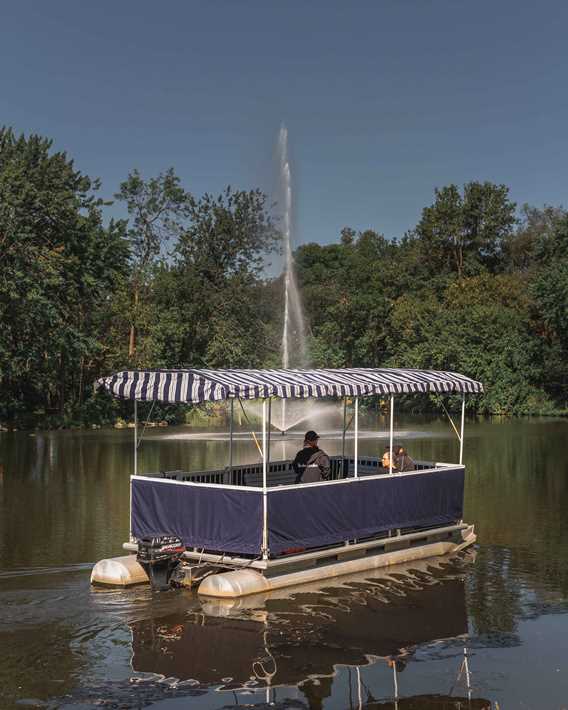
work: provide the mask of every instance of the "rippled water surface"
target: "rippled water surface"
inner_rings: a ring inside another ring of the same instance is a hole
[[[188,590],[154,594],[145,586],[124,590],[92,589],[89,584],[90,567],[100,558],[119,555],[128,534],[128,482],[132,464],[132,431],[0,434],[0,708],[192,708],[196,710],[233,707],[413,709],[488,708],[568,708],[568,419],[470,421],[465,452],[467,470],[465,519],[477,525],[477,548],[457,557],[431,560],[231,602],[202,600]],[[140,470],[199,469],[226,465],[229,445],[223,436],[198,435],[187,427],[148,431],[139,456]],[[441,420],[408,419],[398,422],[397,436],[416,458],[456,461],[457,445],[449,426]],[[360,452],[375,455],[384,444],[384,421],[368,421]],[[255,461],[255,446],[244,433],[236,439],[234,461]],[[298,446],[298,440],[279,438],[272,443],[272,458],[290,457]],[[341,438],[330,433],[321,442],[330,454],[341,451]]]

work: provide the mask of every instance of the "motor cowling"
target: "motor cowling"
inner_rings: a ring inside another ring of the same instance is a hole
[[[182,556],[186,549],[181,539],[174,536],[163,535],[152,537],[146,537],[139,540],[138,547],[137,560],[145,570],[149,578],[152,589],[158,591],[164,591],[170,588],[170,581],[175,570],[181,561]]]

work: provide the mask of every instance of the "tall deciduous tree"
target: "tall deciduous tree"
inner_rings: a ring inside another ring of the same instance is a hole
[[[37,135],[16,137],[11,129],[1,129],[0,134],[0,380],[2,418],[12,419],[20,413],[56,411],[63,415],[66,404],[73,405],[82,401],[85,384],[90,384],[94,363],[100,355],[101,346],[98,336],[98,316],[126,269],[127,248],[121,223],[111,222],[107,229],[103,226],[101,210],[103,203],[92,193],[97,184],[75,169],[65,153],[51,151],[52,142]]]
[[[182,188],[179,179],[171,168],[155,177],[145,181],[137,170],[132,171],[121,185],[119,192],[115,195],[116,199],[126,204],[129,217],[128,238],[131,249],[131,262],[129,320],[128,353],[129,360],[137,360],[137,335],[148,316],[148,308],[154,268],[159,259],[164,256],[164,249],[178,237],[183,227],[183,222],[192,201],[191,195]]]
[[[393,276],[397,275],[399,265],[394,262],[395,245],[373,230],[367,230],[358,234],[352,230],[346,228],[342,230],[340,244],[324,246],[313,244],[304,245],[297,250],[295,257],[312,333],[311,353],[314,364],[321,366],[371,366],[379,364],[385,355],[385,337],[387,332],[391,290],[394,286]]]
[[[482,269],[497,271],[501,269],[503,247],[515,224],[515,204],[508,199],[508,187],[487,182],[471,182],[464,185],[463,196],[454,184],[435,190],[435,202],[423,210],[421,219],[416,228],[416,233],[421,242],[423,258],[430,264],[432,272],[446,271],[453,272],[460,278],[477,273]]]
[[[542,208],[537,208],[524,203],[520,210],[518,228],[506,238],[504,247],[506,263],[505,268],[510,271],[521,271],[527,273],[533,271],[540,261],[547,258],[550,246],[554,245],[558,231],[568,214],[563,208],[546,205]]]
[[[279,242],[279,235],[268,214],[266,196],[258,190],[240,191],[227,187],[225,191],[216,197],[206,194],[199,199],[192,199],[187,213],[188,221],[177,242],[174,265],[180,296],[188,304],[186,323],[191,324],[183,348],[185,358],[202,362],[212,366],[259,366],[268,355],[270,336],[269,316],[260,294],[261,274],[266,255],[275,249]]]
[[[542,326],[539,330],[547,346],[547,380],[551,389],[559,400],[564,402],[564,406],[568,406],[568,215],[557,210],[553,213],[548,211],[548,229],[541,230],[534,247],[534,275],[529,287],[534,300],[538,321]]]
[[[522,414],[550,410],[551,403],[541,385],[543,378],[543,361],[541,344],[531,331],[529,314],[530,302],[523,279],[516,275],[496,275],[483,274],[451,283],[440,299],[433,293],[425,298],[410,294],[403,295],[396,301],[391,320],[391,333],[389,337],[390,365],[397,366],[460,371],[482,381],[486,386],[486,393],[477,399],[476,406],[478,411],[495,414]]]

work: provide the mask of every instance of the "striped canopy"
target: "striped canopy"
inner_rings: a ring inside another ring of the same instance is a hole
[[[167,403],[195,403],[224,400],[232,398],[253,399],[270,397],[289,398],[356,396],[414,393],[483,393],[483,384],[454,372],[406,369],[364,368],[344,369],[296,370],[216,370],[194,369],[172,370],[135,370],[123,371],[97,380],[96,387],[104,388],[116,397],[141,401],[159,401]]]

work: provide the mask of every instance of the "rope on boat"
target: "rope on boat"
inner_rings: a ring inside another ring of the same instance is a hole
[[[152,403],[150,410],[145,420],[142,432],[139,437],[135,448],[139,448],[140,445],[149,421],[151,417],[154,406],[157,400],[153,400]]]
[[[456,427],[452,418],[445,406],[442,400],[441,403],[442,408],[449,420],[451,425],[455,432],[458,439],[459,440],[461,441],[461,437],[457,427]]]
[[[243,412],[244,417],[248,424],[250,429],[250,433],[256,445],[261,457],[263,457],[262,449],[255,434],[252,430],[252,425],[244,408],[241,398],[238,398],[239,403]]]

